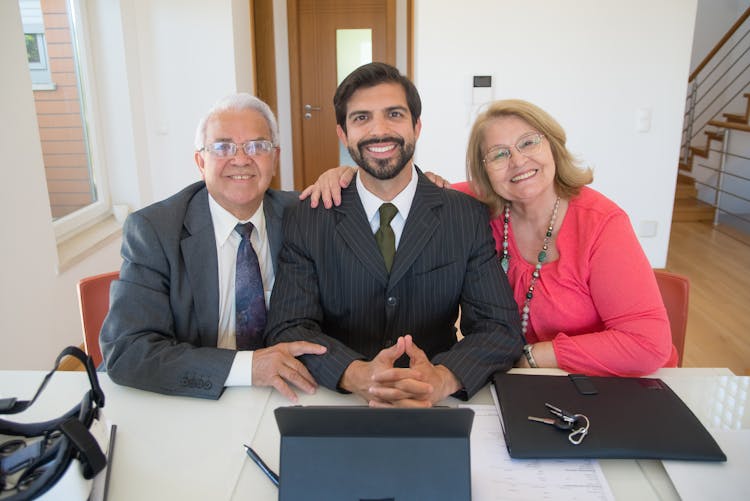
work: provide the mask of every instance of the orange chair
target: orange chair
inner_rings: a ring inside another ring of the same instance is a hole
[[[119,271],[115,271],[81,279],[77,286],[81,319],[83,328],[85,352],[92,357],[94,364],[98,367],[103,359],[99,344],[99,338],[100,330],[109,308],[109,292],[111,282],[119,278]]]
[[[685,342],[687,324],[690,282],[686,276],[661,270],[654,270],[655,275],[670,322],[673,343],[677,350],[678,354],[678,366],[682,366]]]

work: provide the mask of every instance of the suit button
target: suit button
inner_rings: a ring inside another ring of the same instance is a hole
[[[391,296],[387,298],[386,302],[387,306],[392,307],[393,307],[397,306],[398,302],[398,300],[395,296]]]

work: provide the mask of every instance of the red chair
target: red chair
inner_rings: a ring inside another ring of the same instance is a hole
[[[103,359],[99,344],[99,336],[100,330],[109,308],[109,292],[111,282],[119,278],[119,271],[115,271],[81,279],[77,286],[81,319],[83,328],[85,352],[92,357],[94,364],[98,367]]]
[[[687,325],[690,281],[686,276],[661,270],[654,270],[655,275],[670,322],[673,343],[677,350],[678,354],[678,366],[682,367],[684,351]]]

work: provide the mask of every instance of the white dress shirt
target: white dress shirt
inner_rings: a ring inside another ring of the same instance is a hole
[[[250,221],[255,228],[250,237],[250,242],[258,257],[263,283],[266,306],[268,308],[272,288],[275,279],[262,202],[259,207],[249,220],[240,221],[220,205],[209,194],[209,206],[215,233],[218,261],[219,297],[219,319],[217,348],[236,350],[235,325],[236,321],[235,290],[235,278],[237,253],[241,238],[234,229],[237,224]],[[252,384],[252,361],[253,351],[237,351],[233,363],[224,386],[246,386]]]
[[[395,236],[396,250],[398,247],[402,232],[412,204],[416,191],[418,180],[416,169],[412,163],[411,170],[411,179],[406,187],[391,201],[382,200],[367,190],[361,180],[361,176],[358,175],[356,179],[356,187],[366,215],[372,230],[373,234],[377,232],[380,226],[380,218],[379,209],[382,204],[389,202],[396,206],[399,212],[395,215],[390,224],[394,232]]]

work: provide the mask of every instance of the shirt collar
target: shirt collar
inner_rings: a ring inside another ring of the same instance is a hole
[[[223,245],[231,235],[238,223],[242,223],[251,222],[257,231],[252,233],[254,236],[257,232],[258,237],[262,239],[265,234],[265,217],[263,209],[263,199],[254,214],[247,220],[239,220],[222,206],[209,194],[209,207],[214,228],[216,241],[219,246]]]
[[[394,204],[398,210],[398,213],[405,221],[407,217],[416,192],[418,181],[418,176],[413,162],[411,168],[412,173],[410,181],[407,185],[390,203]],[[364,209],[368,221],[372,221],[382,204],[388,202],[381,199],[367,190],[361,180],[361,176],[356,176],[356,187]]]

